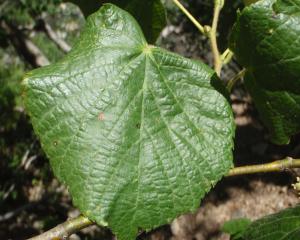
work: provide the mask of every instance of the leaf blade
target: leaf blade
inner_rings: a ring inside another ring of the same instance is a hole
[[[295,207],[286,209],[275,214],[269,215],[253,222],[246,230],[243,235],[242,239],[247,240],[252,240],[256,239],[265,240],[294,240],[299,239],[300,233],[300,210],[299,205]]]
[[[73,198],[74,205],[78,207],[83,214],[100,225],[108,225],[120,239],[133,239],[139,228],[148,230],[165,223],[182,213],[196,209],[202,196],[232,167],[232,138],[235,131],[231,109],[225,98],[212,87],[211,82],[215,77],[213,70],[199,62],[189,60],[156,47],[147,44],[137,23],[128,13],[113,5],[107,4],[89,18],[85,29],[78,42],[67,56],[58,63],[30,72],[25,82],[26,92],[26,108],[30,114],[35,131],[40,138],[43,147],[49,158],[56,176],[67,185]]]
[[[300,54],[300,45],[297,37],[300,33],[299,1],[263,0],[251,5],[243,10],[238,19],[233,29],[230,42],[231,48],[235,53],[240,63],[246,67],[245,85],[251,95],[264,123],[269,129],[272,136],[272,141],[278,144],[287,144],[292,136],[300,131],[300,114],[299,110],[300,104],[299,94],[300,84],[299,78],[300,68],[300,59],[296,57]],[[286,105],[291,106],[287,111]]]

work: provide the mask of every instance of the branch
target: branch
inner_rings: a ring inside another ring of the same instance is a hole
[[[288,157],[282,160],[278,160],[271,163],[255,165],[253,165],[238,167],[231,169],[227,175],[228,176],[234,176],[241,175],[258,173],[275,172],[280,172],[288,169],[295,168],[300,168],[300,159],[295,159]]]
[[[207,35],[207,34],[204,28],[194,17],[178,0],[173,0],[174,4],[186,15],[197,28],[202,34]]]
[[[67,239],[71,235],[76,232],[82,229],[94,224],[87,218],[83,216],[79,216],[79,217],[71,219],[35,237],[28,239],[29,240],[62,240]],[[274,172],[280,172],[288,169],[295,168],[300,168],[300,159],[295,159],[288,157],[282,160],[278,160],[271,163],[238,167],[231,169],[227,175],[227,177],[234,176],[249,174],[259,173]]]
[[[217,31],[218,21],[221,9],[222,9],[224,4],[224,0],[214,0],[214,14],[213,19],[212,26],[203,26],[196,20],[192,14],[188,12],[188,10],[178,1],[180,0],[172,0],[177,7],[187,16],[198,29],[201,33],[208,37],[209,37],[214,58],[214,68],[218,76],[220,76],[222,65],[223,64],[222,57],[219,51],[217,43]]]
[[[66,53],[70,51],[71,49],[71,48],[64,40],[60,38],[57,34],[48,23],[46,23],[44,19],[40,19],[41,23],[41,26],[49,38],[50,39],[64,52]]]
[[[231,60],[234,54],[228,47],[221,56],[222,64],[224,65],[228,64]]]
[[[11,42],[14,47],[15,48],[19,55],[23,56],[26,61],[30,63],[33,67],[39,67],[44,66],[49,64],[49,61],[39,48],[24,34],[19,30],[10,24],[2,20],[0,23],[0,27],[5,31]]]
[[[210,30],[209,31],[209,36],[212,50],[214,58],[214,68],[218,76],[220,76],[222,65],[221,55],[220,54],[217,43],[217,29],[220,12],[223,7],[224,3],[224,0],[214,0],[214,12],[212,26]]]
[[[32,203],[25,204],[25,205],[15,209],[12,211],[6,212],[5,214],[1,215],[0,216],[0,223],[2,223],[6,221],[10,220],[24,211],[29,209],[34,208],[32,207],[38,203],[36,202],[30,202]]]
[[[89,219],[83,216],[79,216],[79,217],[68,220],[65,222],[43,233],[42,234],[32,238],[28,239],[29,240],[64,240],[74,233],[93,224]]]
[[[31,56],[32,61],[31,64],[36,67],[40,67],[42,66],[49,65],[50,63],[50,62],[47,58],[37,46],[30,40],[27,37],[23,36],[23,42],[19,37],[18,41],[19,43],[15,46],[22,48],[22,46],[24,46],[23,51],[26,50],[26,52],[24,55],[25,58],[27,53],[29,57],[27,58],[28,60]]]

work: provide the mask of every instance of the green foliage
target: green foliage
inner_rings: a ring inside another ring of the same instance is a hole
[[[258,1],[259,0],[243,0],[243,1],[245,5],[249,5],[254,3]]]
[[[17,115],[14,111],[14,108],[20,104],[21,91],[20,84],[22,78],[23,72],[23,67],[13,63],[10,67],[4,64],[0,66],[0,126],[4,129],[10,129],[14,127],[15,121]]]
[[[300,10],[300,1],[284,0],[278,0],[274,3],[273,7],[274,11],[278,14],[278,13],[282,13],[290,15],[294,14],[299,16]]]
[[[247,70],[245,78],[245,84],[253,99],[262,119],[271,132],[272,137],[272,141],[278,144],[287,144],[291,136],[300,131],[300,57],[300,44],[299,40],[300,28],[300,0],[262,0],[245,8],[240,15],[234,28],[231,38],[231,48],[235,53],[238,60]]]
[[[1,48],[0,51],[0,59],[1,63],[0,68],[0,206],[5,210],[5,199],[16,200],[20,195],[17,189],[9,190],[13,184],[18,185],[19,182],[22,182],[24,173],[18,169],[18,167],[28,146],[28,141],[31,140],[27,133],[28,128],[30,125],[25,119],[25,114],[22,113],[21,84],[25,66],[18,59],[13,57],[13,52],[11,48],[7,47],[4,52]],[[6,192],[10,192],[8,197]]]
[[[165,9],[161,1],[162,0],[104,0],[100,1],[92,0],[88,1],[82,0],[74,0],[70,1],[78,5],[82,10],[86,17],[87,16],[94,12],[98,10],[100,6],[104,3],[112,3],[118,6],[127,11],[133,15],[140,25],[146,38],[149,43],[154,43],[159,35],[161,31],[166,24],[166,16]]]
[[[227,233],[231,235],[231,240],[240,240],[243,234],[247,228],[251,223],[251,222],[249,219],[245,218],[241,218],[239,219],[235,219],[225,222],[222,228],[222,231]]]
[[[78,22],[79,9],[71,4],[58,5],[62,0],[5,0],[0,3],[0,46],[10,50],[13,45],[19,53],[18,44],[14,45],[10,27],[30,39],[50,61],[56,64],[30,72],[25,82],[26,90],[26,103],[36,132],[50,160],[56,176],[69,187],[74,203],[84,215],[99,224],[110,226],[120,239],[133,239],[140,229],[149,230],[168,222],[180,214],[195,210],[203,196],[232,166],[232,140],[234,125],[229,105],[223,96],[220,82],[211,69],[202,63],[186,59],[145,42],[154,43],[166,22],[165,9],[160,0],[73,0],[87,16],[108,2],[119,6],[107,5],[90,17],[79,41],[67,56],[47,36],[40,27],[38,20],[42,13],[45,21],[71,45],[78,35],[83,18]],[[231,36],[230,45],[240,63],[246,67],[245,85],[251,95],[263,121],[270,130],[274,143],[287,144],[290,137],[300,131],[300,45],[298,40],[300,32],[300,0],[244,0],[246,7],[239,15]],[[20,83],[26,66],[3,58],[0,67],[0,160],[0,204],[19,199],[27,172],[22,170],[21,161],[25,153],[32,150],[35,158],[39,153],[39,146],[35,147],[32,131],[20,100],[21,90]],[[273,240],[300,239],[299,206],[264,218],[252,223],[247,219],[232,220],[224,224],[223,230],[231,235],[231,240]],[[225,49],[228,30],[235,18],[234,11],[242,0],[226,1],[219,22],[219,49]],[[192,0],[185,2],[185,6],[196,16],[201,16],[202,25],[211,24],[214,1],[208,0],[202,1]],[[29,180],[31,186],[50,176],[47,164]],[[52,216],[43,223],[45,228],[51,227],[60,221]],[[179,25],[183,18],[176,7],[173,25]],[[136,22],[127,12],[131,13],[140,25],[141,30]]]
[[[74,203],[87,217],[101,225],[108,225],[120,239],[133,239],[140,228],[148,230],[166,223],[180,214],[195,210],[204,194],[232,167],[232,154],[234,127],[232,112],[227,101],[212,85],[219,81],[214,72],[201,62],[189,60],[157,47],[148,45],[139,26],[132,16],[114,5],[106,4],[97,12],[89,17],[80,39],[69,54],[57,63],[35,70],[28,74],[24,81],[26,107],[31,117],[32,123],[45,151],[50,159],[55,175],[68,186]]]
[[[13,24],[16,26],[21,25],[25,25],[34,23],[34,21],[33,17],[39,15],[44,11],[48,11],[50,13],[54,11],[57,4],[61,2],[61,0],[5,0],[1,3],[0,8],[0,19],[4,19],[4,20]]]
[[[300,234],[300,206],[295,207],[287,209],[275,214],[269,215],[253,222],[247,227],[239,234],[239,238],[232,238],[230,239],[243,240],[258,240],[256,239],[263,240],[299,240]]]

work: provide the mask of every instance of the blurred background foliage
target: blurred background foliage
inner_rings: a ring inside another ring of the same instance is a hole
[[[69,195],[64,187],[59,184],[53,176],[47,160],[32,129],[29,118],[26,114],[22,101],[22,81],[24,74],[31,69],[57,61],[68,52],[78,37],[85,21],[84,16],[76,5],[60,0],[0,0],[0,239],[23,239],[29,236],[37,234],[79,213],[72,206]],[[164,0],[168,18],[168,24],[159,38],[157,44],[189,57],[199,58],[211,65],[211,54],[208,49],[208,42],[178,10],[170,0]],[[221,16],[219,38],[221,49],[226,49],[228,34],[236,16],[236,10],[242,6],[240,0],[227,1]],[[209,24],[212,16],[213,0],[187,0],[183,3],[204,24]],[[101,239],[104,235],[107,240],[112,238],[108,231],[93,228],[79,234],[77,239]],[[168,33],[180,28],[186,36],[185,41]]]

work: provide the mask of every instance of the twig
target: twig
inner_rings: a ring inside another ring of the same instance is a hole
[[[13,218],[18,215],[24,211],[29,209],[36,205],[39,202],[31,202],[29,203],[28,203],[20,207],[8,212],[4,213],[5,214],[0,215],[0,223],[7,221]]]
[[[228,47],[221,56],[221,60],[223,65],[225,65],[229,63],[232,58],[234,54]]]
[[[194,17],[178,0],[173,0],[174,4],[186,15],[197,28],[202,34],[207,35],[207,34],[204,28]]]
[[[214,68],[218,76],[220,76],[222,66],[222,62],[220,54],[217,43],[217,29],[220,12],[223,7],[224,3],[224,0],[214,0],[214,10],[212,26],[209,32],[209,36],[212,50],[214,58]]]
[[[89,219],[83,216],[79,216],[79,217],[69,220],[35,237],[28,239],[29,240],[54,240],[52,239],[62,240],[66,239],[72,234],[76,232],[93,224]],[[278,160],[271,163],[238,167],[231,169],[227,176],[233,176],[249,174],[257,173],[274,172],[285,171],[283,170],[294,168],[300,168],[300,159],[295,159],[288,157],[282,160]]]
[[[14,190],[15,188],[15,184],[12,184],[8,189],[3,195],[2,197],[2,201],[6,200],[9,196]],[[0,223],[1,221],[1,215],[0,217]]]
[[[29,54],[31,54],[34,58],[34,65],[36,65],[37,67],[46,66],[44,65],[49,65],[50,63],[49,61],[39,48],[30,40],[24,36],[23,37],[23,43]],[[20,39],[19,41],[21,42]]]
[[[37,141],[38,140],[34,140],[30,145],[28,149],[27,149],[23,155],[21,161],[21,165],[20,163],[19,168],[24,168],[22,167],[26,166],[28,160],[30,159],[29,156],[30,153],[34,147]]]
[[[5,31],[9,38],[12,44],[18,53],[25,58],[27,62],[28,62],[34,67],[39,67],[44,66],[49,64],[49,61],[39,48],[24,34],[19,30],[15,27],[2,20],[1,22],[0,20],[0,27]]]
[[[41,19],[41,24],[43,29],[49,38],[50,39],[64,52],[66,53],[70,51],[71,49],[71,48],[64,40],[60,38],[57,34],[48,23],[46,23],[44,19]]]
[[[227,175],[228,176],[233,176],[258,173],[274,172],[278,172],[293,168],[300,168],[300,159],[295,159],[288,157],[282,160],[278,160],[271,163],[255,165],[244,166],[238,167],[231,169]]]
[[[65,222],[35,237],[33,237],[27,240],[54,240],[52,239],[59,240],[64,240],[74,233],[93,224],[89,219],[83,216],[81,216],[68,220]]]
[[[204,26],[199,23],[178,0],[172,0],[175,4],[192,22],[198,29],[201,33],[208,37],[209,37],[214,58],[214,68],[218,76],[220,76],[222,65],[222,61],[220,53],[218,48],[216,35],[217,37],[217,31],[218,21],[221,9],[222,9],[224,4],[224,0],[214,0],[214,14],[213,19],[212,26]]]
[[[228,91],[228,92],[232,92],[231,91],[233,87],[239,79],[243,78],[246,72],[246,69],[242,69],[239,73],[236,74],[233,78],[229,80],[226,87]]]

